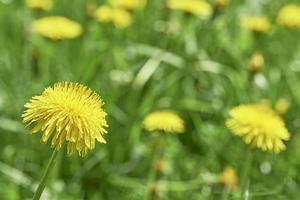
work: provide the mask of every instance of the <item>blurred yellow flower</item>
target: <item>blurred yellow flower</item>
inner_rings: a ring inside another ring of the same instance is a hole
[[[79,36],[82,32],[82,28],[80,24],[76,22],[60,16],[49,16],[51,17],[46,17],[35,20],[32,25],[33,31],[38,33],[43,36],[54,40],[67,39],[71,39]]]
[[[286,113],[289,108],[290,104],[288,100],[284,98],[280,98],[276,103],[275,105],[275,109],[278,114],[282,115]]]
[[[97,94],[87,87],[77,83],[61,82],[62,83],[57,83],[52,87],[46,88],[41,96],[34,96],[29,102],[24,105],[26,109],[22,115],[24,123],[28,126],[34,123],[34,127],[31,131],[31,133],[35,133],[41,130],[44,132],[40,141],[46,143],[51,136],[51,147],[59,150],[66,141],[67,145],[68,155],[78,150],[79,156],[84,156],[87,152],[95,147],[95,140],[102,143],[106,143],[106,142],[102,135],[106,132],[105,128],[108,126],[105,118],[107,114],[104,111],[102,107],[104,104],[101,99]]]
[[[257,72],[258,71],[263,67],[264,63],[264,58],[262,54],[258,52],[256,52],[252,54],[249,61],[248,66],[249,71],[253,72]]]
[[[229,0],[215,0],[214,3],[214,5],[218,8],[223,8],[228,6],[229,2]]]
[[[268,18],[259,16],[248,16],[243,18],[242,18],[241,22],[241,26],[245,28],[246,29],[256,32],[266,33],[267,32],[271,29],[271,24]]]
[[[194,15],[201,16],[209,16],[211,15],[213,10],[211,5],[207,2],[203,0],[167,0],[167,6],[169,9],[178,10],[184,11]]]
[[[148,131],[163,131],[169,133],[183,133],[185,129],[184,122],[177,113],[171,110],[165,110],[161,111],[158,111],[151,113],[147,115],[143,122],[143,127]]]
[[[138,9],[142,9],[146,6],[147,0],[110,0],[110,4],[115,7],[117,7],[130,10]]]
[[[129,26],[132,22],[132,18],[131,13],[123,9],[115,7],[107,6],[109,5],[103,5],[105,6],[100,6],[95,12],[95,18],[100,22],[106,23],[111,22],[118,28],[124,28]]]
[[[290,134],[286,128],[284,122],[280,116],[274,111],[270,107],[263,104],[258,103],[256,104],[251,104],[241,105],[231,109],[230,113],[231,119],[226,120],[226,126],[236,135],[243,137],[246,144],[251,144],[265,151],[272,151],[277,153],[286,149],[286,148],[283,142],[289,140]]]
[[[234,191],[236,188],[238,184],[238,176],[236,172],[232,167],[228,166],[227,166],[220,175],[219,178],[220,183],[221,183],[226,187],[232,191]]]
[[[291,28],[300,28],[300,5],[290,4],[288,4],[281,8],[278,14],[277,22],[281,25]]]
[[[36,9],[49,10],[51,9],[53,5],[53,1],[51,0],[26,0],[26,6],[30,8]]]

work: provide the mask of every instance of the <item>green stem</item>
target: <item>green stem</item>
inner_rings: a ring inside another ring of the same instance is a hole
[[[230,189],[228,187],[224,187],[222,194],[222,198],[220,199],[224,200],[228,200],[230,192]]]
[[[244,166],[242,175],[241,176],[241,194],[242,200],[245,196],[247,188],[248,190],[249,180],[249,174],[251,170],[252,160],[253,155],[251,154],[253,153],[251,147],[249,147],[246,154]]]
[[[51,171],[54,166],[55,162],[58,152],[57,150],[54,150],[51,157],[50,161],[48,163],[46,170],[45,170],[41,180],[35,193],[32,199],[33,200],[39,200],[46,185],[49,175]]]

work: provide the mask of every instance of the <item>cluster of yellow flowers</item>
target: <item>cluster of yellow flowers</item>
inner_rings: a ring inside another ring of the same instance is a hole
[[[132,22],[132,16],[130,12],[124,9],[118,7],[114,7],[109,5],[102,5],[104,6],[100,6],[95,12],[95,17],[99,22],[108,23],[106,22],[111,22],[118,28],[124,28],[129,26]]]
[[[280,9],[278,13],[277,20],[278,24],[290,28],[300,28],[300,5],[289,4],[284,6]],[[271,23],[267,17],[263,16],[248,16],[241,19],[241,26],[249,30],[254,32],[265,33],[269,32],[271,29]]]
[[[132,10],[145,8],[147,1],[145,0],[110,0],[107,5],[102,5],[93,11],[93,15],[96,20],[102,23],[113,23],[118,28],[125,28],[132,24],[133,21]],[[33,30],[38,33],[46,37],[54,40],[76,38],[82,33],[82,28],[80,24],[76,22],[61,16],[51,16],[39,19],[33,22]],[[211,16],[213,12],[213,8],[209,3],[204,0],[166,0],[166,5],[169,9],[178,10],[198,16],[207,17]],[[290,28],[300,28],[300,6],[292,4],[289,4],[282,7],[279,11],[277,21],[279,24]],[[241,19],[241,26],[244,28],[254,32],[263,33],[268,33],[271,29],[271,23],[267,17],[263,16],[246,16]],[[32,8],[48,10],[52,8],[53,4],[52,0],[25,0],[28,7]],[[217,7],[224,7],[228,5],[228,0],[216,0],[214,5]]]
[[[46,143],[50,141],[52,149],[59,150],[66,144],[68,155],[77,152],[80,156],[84,156],[95,147],[96,142],[105,143],[104,135],[107,131],[106,113],[103,108],[104,104],[100,96],[86,86],[77,83],[67,82],[60,82],[51,87],[46,88],[41,95],[32,97],[30,101],[25,104],[25,110],[22,116],[24,124],[32,128],[31,133],[42,131],[41,142]],[[233,134],[242,138],[245,143],[261,150],[278,153],[286,149],[285,142],[290,139],[290,134],[284,122],[283,115],[289,108],[288,100],[280,99],[276,104],[274,109],[267,103],[257,103],[240,105],[231,109],[229,113],[230,118],[226,120],[225,125]],[[132,10],[145,8],[147,0],[110,0],[108,4],[99,6],[93,13],[93,17],[101,23],[112,23],[118,28],[128,27],[133,21]],[[82,25],[63,16],[49,16],[35,20],[32,24],[32,30],[47,38],[54,40],[71,39],[80,36],[83,31]],[[185,132],[185,121],[173,110],[160,110],[148,114],[144,119],[141,126],[147,131],[179,134]],[[203,0],[167,0],[166,5],[169,9],[182,11],[197,16],[208,17],[213,14],[213,7],[207,2]],[[300,28],[300,6],[291,4],[280,8],[277,19],[278,24],[291,28]],[[268,33],[271,29],[271,23],[266,16],[248,16],[241,19],[241,26],[248,30],[259,33]],[[235,190],[238,183],[238,177],[233,168],[227,167],[219,177],[219,181],[231,190]],[[261,53],[256,52],[251,55],[248,64],[248,69],[253,72],[259,71],[264,66],[264,58]],[[26,0],[27,7],[48,10],[52,8],[53,4],[52,0]],[[229,2],[225,0],[216,0],[215,5],[224,8]],[[162,161],[157,168],[163,168]]]

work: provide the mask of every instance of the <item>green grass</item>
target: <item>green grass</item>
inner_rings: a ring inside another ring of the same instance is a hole
[[[287,143],[287,151],[277,154],[255,150],[253,160],[250,169],[248,187],[249,199],[299,199],[300,177],[298,171],[300,167],[299,107],[300,101],[300,30],[288,30],[276,24],[277,12],[284,3],[298,1],[262,1],[258,4],[236,0],[232,0],[229,7],[219,13],[212,19],[204,19],[165,9],[164,1],[156,0],[149,1],[145,10],[134,12],[134,23],[128,28],[121,30],[110,24],[100,24],[85,14],[85,1],[77,1],[57,0],[53,10],[47,12],[31,10],[25,7],[23,1],[1,0],[0,5],[0,199],[7,200],[27,199],[32,197],[34,190],[51,155],[50,147],[39,142],[41,134],[29,135],[21,122],[21,114],[24,109],[24,105],[32,96],[40,94],[44,88],[58,81],[74,81],[87,85],[101,95],[105,103],[109,126],[106,145],[97,144],[95,149],[82,159],[76,155],[68,157],[65,150],[61,152],[45,193],[51,199],[87,199],[92,200],[111,199],[116,200],[151,199],[149,188],[154,182],[153,161],[157,155],[156,150],[158,136],[142,130],[141,123],[146,114],[157,109],[168,108],[176,110],[186,122],[186,133],[181,135],[166,135],[163,147],[166,171],[158,176],[160,181],[160,199],[206,199],[221,199],[224,189],[215,179],[225,166],[230,165],[236,169],[239,176],[243,174],[245,154],[248,148],[240,138],[233,136],[225,126],[229,109],[239,104],[256,102],[264,98],[274,103],[281,97],[287,98],[292,105],[284,117],[292,137]],[[72,40],[52,41],[30,32],[30,23],[36,18],[50,15],[63,15],[82,23],[85,32],[78,38]],[[274,23],[269,34],[253,34],[239,27],[240,16],[246,14],[264,14]],[[249,57],[255,51],[261,51],[265,57],[265,67],[253,80],[246,68]],[[239,199],[240,186],[228,199]],[[172,32],[160,32],[169,24],[176,29]],[[266,173],[261,169],[267,166],[271,169]],[[264,84],[258,84],[258,78],[264,80]]]

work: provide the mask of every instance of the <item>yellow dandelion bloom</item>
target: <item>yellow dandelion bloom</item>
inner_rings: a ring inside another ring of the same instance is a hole
[[[300,28],[300,5],[290,4],[288,4],[281,8],[278,14],[277,22],[281,25],[291,28]]]
[[[265,151],[272,151],[277,153],[286,149],[285,144],[282,142],[289,140],[290,134],[286,128],[284,122],[280,116],[268,106],[259,103],[257,104],[251,104],[241,105],[234,108],[229,112],[231,119],[227,119],[226,126],[236,135],[241,136],[244,140],[246,144],[251,144]]]
[[[264,33],[268,32],[271,28],[271,24],[268,18],[260,16],[250,16],[242,18],[241,22],[241,26],[251,31],[257,32]]]
[[[253,72],[257,72],[258,71],[263,67],[264,63],[264,58],[262,54],[260,53],[256,52],[252,54],[249,61],[248,66],[248,70]]]
[[[169,9],[178,10],[184,11],[191,14],[199,16],[204,16],[206,17],[211,15],[213,11],[212,7],[208,2],[201,0],[167,0],[167,6]]]
[[[52,87],[46,88],[41,96],[34,96],[29,102],[24,105],[26,109],[22,115],[24,123],[28,126],[33,124],[33,128],[30,133],[35,133],[41,130],[43,134],[40,141],[46,143],[51,137],[51,147],[59,150],[66,141],[67,145],[68,155],[78,150],[79,156],[84,156],[87,152],[95,147],[95,140],[101,143],[106,143],[106,142],[102,135],[106,132],[105,128],[108,126],[105,118],[106,114],[103,110],[102,106],[104,104],[101,99],[97,94],[87,87],[77,83],[61,82],[62,83],[57,83]]]
[[[163,131],[169,133],[183,133],[185,129],[184,122],[177,113],[171,110],[165,110],[161,111],[158,111],[151,113],[147,115],[143,122],[143,127],[148,131]]]
[[[60,16],[49,16],[51,17],[46,17],[35,20],[32,25],[33,31],[38,33],[43,36],[54,40],[67,39],[71,39],[79,36],[82,32],[82,28],[80,24],[76,22]]]
[[[112,6],[121,8],[131,10],[138,9],[142,9],[146,6],[147,0],[110,0],[110,2]]]
[[[105,23],[112,22],[118,28],[124,28],[129,26],[132,22],[132,18],[131,13],[123,9],[115,7],[104,5],[105,6],[100,6],[95,12],[95,18],[100,22]]]
[[[290,104],[288,100],[284,98],[280,98],[276,103],[275,105],[275,109],[278,114],[282,115],[286,113],[289,108]]]
[[[52,8],[53,4],[52,0],[26,0],[26,6],[30,8],[36,9],[49,10]]]
[[[232,167],[228,166],[227,166],[220,175],[219,178],[220,183],[221,183],[226,187],[230,189],[232,191],[234,191],[236,188],[238,184],[238,176],[236,172]]]

